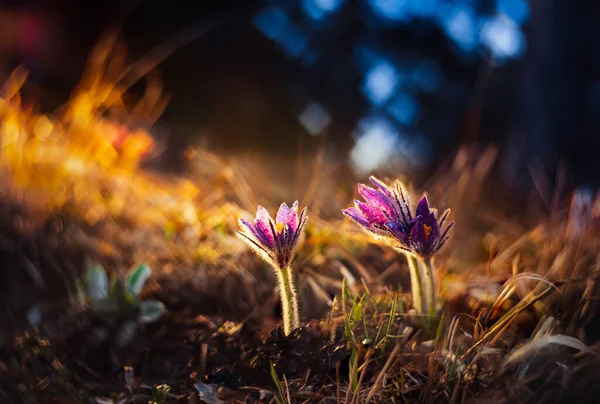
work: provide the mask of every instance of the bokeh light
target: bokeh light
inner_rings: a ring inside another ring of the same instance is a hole
[[[516,57],[521,55],[525,47],[524,38],[518,26],[513,21],[502,15],[489,18],[482,26],[480,39],[483,44],[487,46],[494,57],[499,59]]]
[[[299,118],[300,122],[309,134],[313,135],[317,135],[321,133],[327,126],[330,122],[330,117],[326,110],[323,107],[323,106],[317,103],[310,103],[302,113]]]
[[[302,7],[307,16],[314,20],[321,20],[327,17],[331,14],[337,11],[343,4],[345,0],[302,0]]]
[[[388,101],[393,95],[395,90],[399,83],[399,77],[396,68],[390,63],[386,61],[380,61],[371,68],[366,75],[362,87],[362,91],[369,100],[369,101],[375,105],[380,105]]]
[[[356,171],[361,174],[367,173],[376,169],[388,161],[397,151],[399,139],[399,133],[389,121],[383,118],[371,118],[360,121],[357,133],[358,137],[355,145],[350,154],[350,159],[353,166]]]

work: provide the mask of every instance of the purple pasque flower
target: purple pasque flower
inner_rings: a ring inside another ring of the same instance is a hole
[[[253,224],[243,219],[238,219],[242,230],[237,232],[238,237],[249,245],[257,254],[271,265],[281,269],[289,266],[301,234],[307,222],[306,207],[299,214],[298,209],[298,201],[295,201],[290,209],[285,203],[282,203],[277,213],[275,221],[273,220],[266,209],[262,206],[258,206],[256,217]]]
[[[413,253],[425,259],[429,258],[444,245],[448,238],[448,232],[454,223],[452,222],[444,226],[450,210],[446,210],[438,221],[436,217],[436,210],[430,209],[426,196],[423,196],[419,202],[413,216],[410,200],[402,183],[397,180],[394,186],[388,186],[373,176],[369,178],[375,188],[369,187],[363,184],[358,184],[358,192],[364,198],[364,202],[355,200],[355,206],[346,209],[342,212],[362,227],[365,231],[394,244],[394,247]]]

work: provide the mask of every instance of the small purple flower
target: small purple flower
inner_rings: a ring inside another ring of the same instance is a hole
[[[295,201],[290,209],[284,202],[280,207],[277,213],[275,221],[273,220],[265,208],[259,206],[253,224],[243,219],[239,219],[239,223],[243,230],[237,232],[238,237],[245,242],[262,258],[270,264],[280,269],[288,267],[290,263],[302,232],[307,222],[306,207],[298,214],[298,201]]]
[[[427,198],[423,196],[417,206],[413,217],[410,201],[403,184],[397,180],[394,187],[389,187],[372,175],[369,180],[376,188],[372,188],[362,184],[358,185],[359,194],[364,198],[364,202],[355,200],[355,207],[346,208],[343,213],[357,223],[366,231],[377,237],[393,243],[395,247],[415,254],[425,259],[430,257],[443,246],[448,239],[448,233],[454,222],[449,223],[443,228],[450,211],[449,209],[445,211],[438,221],[434,210],[429,208]]]

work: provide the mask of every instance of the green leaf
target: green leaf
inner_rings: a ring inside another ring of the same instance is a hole
[[[341,296],[342,304],[342,310],[345,315],[346,309],[347,300],[349,300],[353,301],[354,297],[349,287],[348,282],[346,277],[344,277],[342,281],[342,298]]]
[[[132,270],[128,273],[126,285],[128,290],[135,296],[139,295],[146,281],[152,272],[149,266],[145,264],[143,264],[138,267]]]
[[[91,302],[95,302],[106,299],[108,294],[108,279],[107,275],[105,271],[102,267],[97,265],[93,264],[89,265],[85,281],[87,292],[87,297],[93,301]]]
[[[285,397],[283,388],[275,369],[275,364],[271,361],[270,367],[270,371],[272,379],[274,382],[277,388],[279,395],[279,397],[275,396],[275,399],[278,404],[285,404]]]
[[[350,360],[350,372],[349,377],[350,387],[353,393],[355,393],[358,387],[358,353],[356,349],[352,348]]]
[[[352,328],[350,315],[344,317],[344,332],[346,339],[350,342],[352,347],[354,348],[356,346],[356,342]]]
[[[138,318],[141,322],[146,323],[150,323],[155,321],[159,319],[163,314],[165,310],[165,306],[161,302],[154,300],[149,300],[140,302],[139,307],[139,313]]]

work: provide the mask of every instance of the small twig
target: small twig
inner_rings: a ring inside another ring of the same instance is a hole
[[[365,404],[369,402],[375,394],[387,372],[391,367],[396,358],[400,349],[400,344],[396,344],[384,366],[380,372],[375,382],[371,388],[369,393],[365,401]]]

